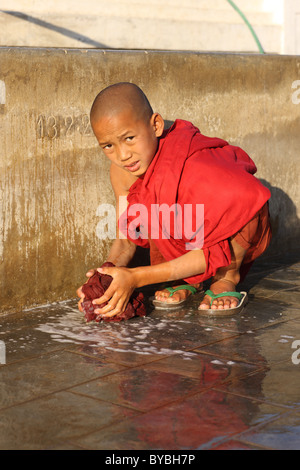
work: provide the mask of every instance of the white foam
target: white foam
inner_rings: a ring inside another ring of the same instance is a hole
[[[186,352],[179,349],[174,350],[158,346],[156,340],[153,340],[153,334],[158,328],[161,330],[165,328],[169,331],[173,331],[177,328],[171,321],[165,320],[160,320],[158,324],[153,320],[149,318],[142,318],[135,322],[105,323],[86,323],[80,313],[74,309],[70,309],[70,311],[65,313],[53,321],[38,325],[35,329],[50,335],[51,340],[60,343],[87,344],[92,348],[103,348],[110,351],[125,353],[133,353],[143,355],[170,355],[179,354],[185,359],[189,359],[196,354]],[[146,328],[144,322],[148,323]]]
[[[211,363],[219,365],[223,365],[223,362],[219,360],[212,360]]]

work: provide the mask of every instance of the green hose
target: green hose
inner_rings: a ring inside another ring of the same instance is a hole
[[[227,0],[230,5],[236,10],[248,27],[259,49],[260,53],[264,54],[265,52],[253,28],[249,22],[246,17],[243,13],[232,0]]]

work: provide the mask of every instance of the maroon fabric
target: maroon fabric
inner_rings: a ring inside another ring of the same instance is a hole
[[[92,300],[99,298],[104,295],[112,280],[111,276],[97,272],[92,276],[90,277],[86,284],[83,285],[82,290],[85,296],[85,298],[81,305],[87,322],[94,321],[98,322],[102,320],[107,321],[118,321],[127,320],[135,316],[146,316],[146,309],[143,302],[144,298],[143,294],[134,292],[131,297],[124,312],[111,318],[102,318],[94,312],[95,309],[104,307],[107,303],[107,302],[100,305],[93,305]],[[114,267],[114,264],[107,262],[100,267]]]

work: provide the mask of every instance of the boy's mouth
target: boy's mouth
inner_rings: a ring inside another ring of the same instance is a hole
[[[128,171],[133,172],[137,171],[140,167],[140,161],[136,161],[129,165],[126,165],[125,167]]]

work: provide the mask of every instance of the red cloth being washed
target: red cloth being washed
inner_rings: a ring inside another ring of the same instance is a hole
[[[106,274],[97,272],[82,286],[82,292],[84,293],[85,297],[81,305],[87,322],[94,321],[99,322],[103,320],[107,322],[116,322],[129,319],[135,316],[146,316],[146,309],[144,303],[143,304],[144,297],[142,293],[134,292],[131,297],[124,312],[111,318],[102,318],[94,312],[95,309],[104,307],[107,303],[107,301],[100,305],[93,305],[92,300],[102,297],[112,281],[112,277]],[[107,262],[100,267],[114,267],[114,264]]]
[[[247,153],[238,147],[230,145],[222,139],[202,135],[197,127],[188,121],[176,120],[172,127],[160,138],[158,150],[145,174],[131,186],[128,197],[128,207],[119,220],[119,228],[125,236],[136,244],[149,248],[149,238],[154,243],[166,261],[180,257],[192,249],[203,249],[206,261],[206,272],[186,279],[189,284],[201,282],[215,275],[218,268],[229,265],[231,261],[229,238],[234,235],[251,220],[270,198],[270,192],[255,176],[256,166]],[[154,237],[151,232],[153,207],[164,203],[170,208],[174,203],[183,210],[189,204],[192,208],[191,216],[185,219],[182,215],[176,216],[174,225],[171,217],[170,229],[159,220],[159,235]],[[204,219],[202,223],[204,235],[203,245],[193,243],[198,239],[195,235],[199,229],[196,208],[196,204],[204,206]],[[136,209],[138,204],[143,205],[139,213]],[[182,231],[182,236],[178,236],[178,225]],[[185,230],[188,223],[192,230]]]

